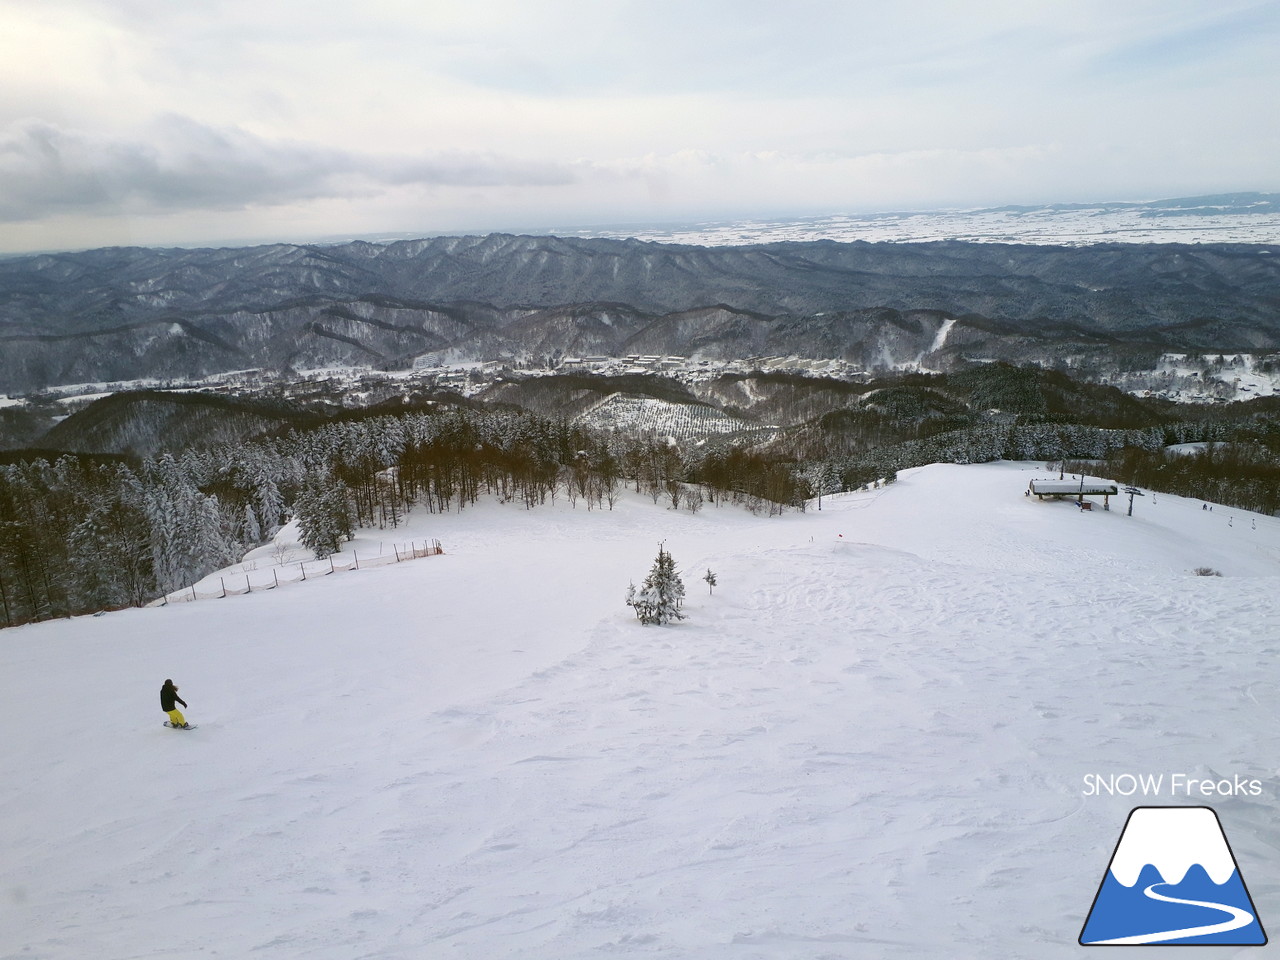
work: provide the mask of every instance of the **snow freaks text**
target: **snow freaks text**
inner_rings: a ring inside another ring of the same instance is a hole
[[[1083,776],[1082,792],[1085,797],[1102,796],[1117,796],[1128,797],[1138,795],[1149,797],[1163,796],[1196,798],[1258,796],[1263,793],[1263,782],[1258,779],[1248,779],[1236,774],[1231,779],[1196,777],[1181,773],[1160,774],[1142,773],[1098,774],[1090,773]]]

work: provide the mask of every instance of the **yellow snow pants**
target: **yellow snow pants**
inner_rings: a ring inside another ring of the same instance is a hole
[[[182,726],[185,722],[183,715],[177,708],[166,712],[174,726]]]

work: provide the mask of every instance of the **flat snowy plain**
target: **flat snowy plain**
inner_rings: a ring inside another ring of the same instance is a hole
[[[1275,243],[1280,229],[1280,215],[1270,210],[1268,204],[1230,209],[1203,205],[1191,215],[1169,215],[1171,209],[1156,202],[1155,209],[1102,203],[1076,207],[1016,207],[838,215],[803,218],[757,219],[670,225],[632,224],[616,228],[600,227],[563,230],[556,232],[710,246],[827,239],[839,242],[929,242],[946,240],[1075,246],[1102,243]],[[1175,204],[1173,210],[1185,214],[1193,212]]]
[[[728,506],[690,514],[629,494],[613,511],[486,502],[448,516],[415,512],[408,528],[367,537],[440,538],[446,554],[245,595],[0,631],[0,958],[130,958],[572,958],[616,955],[665,958],[1076,957],[1078,935],[1129,809],[1138,804],[1207,804],[1217,809],[1265,927],[1280,929],[1280,706],[1280,520],[1161,495],[1091,510],[1022,496],[1044,465],[1010,463],[913,469],[887,488],[827,498],[819,510],[765,519]],[[622,601],[627,584],[646,574],[663,540],[685,575],[687,621],[643,628]],[[1099,796],[1085,796],[1086,773],[1259,779],[1261,796],[1172,796]],[[165,730],[157,693],[166,676],[180,685],[195,732]],[[1197,957],[1252,956],[1247,950],[1204,947]],[[712,595],[700,578],[710,567],[720,580]]]

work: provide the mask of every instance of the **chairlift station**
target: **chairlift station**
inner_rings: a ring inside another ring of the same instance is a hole
[[[1075,499],[1083,506],[1084,502],[1083,498],[1087,496],[1103,496],[1104,510],[1109,510],[1109,497],[1120,493],[1117,484],[1102,481],[1043,479],[1032,479],[1028,488],[1028,495],[1033,495],[1042,500],[1046,497],[1061,499],[1068,497]]]

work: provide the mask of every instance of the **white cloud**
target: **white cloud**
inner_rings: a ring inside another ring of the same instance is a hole
[[[215,129],[181,116],[166,116],[133,139],[113,139],[60,128],[41,121],[21,122],[0,133],[0,220],[30,220],[52,213],[110,214],[232,209],[289,204],[312,199],[369,195],[388,187],[409,185],[479,187],[564,185],[573,181],[568,166],[512,160],[496,155],[447,151],[419,156],[363,155],[322,146],[269,141],[236,128]]]
[[[183,211],[222,211],[246,231],[273,229],[260,215],[268,207],[291,224],[328,222],[332,234],[382,215],[402,229],[519,224],[734,213],[898,208],[1245,189],[1280,190],[1280,116],[1266,106],[1280,95],[1280,8],[1271,2],[1181,0],[1111,0],[858,3],[805,0],[782,6],[757,0],[475,0],[405,0],[170,3],[166,0],[7,0],[0,17],[0,216],[29,223],[57,221],[75,246],[75,216],[163,218],[168,231]]]

